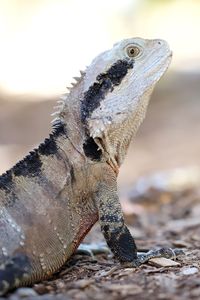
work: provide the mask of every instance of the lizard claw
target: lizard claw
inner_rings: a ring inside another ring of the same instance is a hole
[[[147,257],[149,257],[149,259],[154,258],[158,257],[156,258],[162,257],[170,259],[176,259],[176,257],[184,254],[184,251],[179,249],[174,249],[166,247],[165,247],[158,249],[154,250],[150,250],[150,251],[146,253]]]
[[[147,262],[151,259],[154,258],[158,258],[162,257],[170,259],[176,259],[176,257],[184,254],[184,251],[179,249],[175,249],[169,248],[165,247],[167,248],[162,248],[148,251],[147,253],[139,252],[137,254],[137,258],[135,259],[131,262],[125,262],[121,264],[125,267],[138,267],[143,264]]]

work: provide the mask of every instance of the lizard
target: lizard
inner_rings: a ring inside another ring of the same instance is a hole
[[[52,123],[52,133],[36,148],[9,170],[0,176],[0,296],[17,287],[29,285],[48,278],[62,266],[73,254],[85,236],[96,222],[100,222],[101,230],[109,247],[117,259],[123,264],[133,267],[138,266],[152,257],[161,256],[169,257],[173,254],[167,249],[153,250],[143,256],[138,256],[136,244],[125,223],[117,191],[117,177],[131,140],[135,135],[145,116],[151,93],[155,85],[167,69],[171,61],[172,53],[166,41],[159,39],[128,38],[117,43],[110,49],[98,55],[76,80],[69,92],[63,95],[56,112],[56,117]]]

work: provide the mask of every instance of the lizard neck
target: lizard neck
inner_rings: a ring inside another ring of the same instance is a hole
[[[69,140],[74,147],[79,153],[83,153],[83,145],[85,138],[86,140],[85,133],[85,129],[83,124],[81,120],[81,102],[83,98],[84,82],[84,73],[80,78],[76,79],[77,81],[73,88],[70,88],[70,92],[63,95],[62,98],[62,105],[59,112],[57,113],[57,117],[53,123],[53,128],[57,127],[57,123],[59,127],[61,123],[63,125],[65,126],[67,139]],[[62,145],[64,140],[63,138]]]

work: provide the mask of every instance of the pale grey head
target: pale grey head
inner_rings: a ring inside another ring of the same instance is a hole
[[[103,159],[108,161],[116,172],[123,161],[123,160],[132,137],[136,132],[144,117],[148,103],[150,95],[156,83],[165,72],[170,64],[172,53],[166,41],[157,39],[151,40],[139,38],[132,38],[123,40],[115,44],[112,49],[106,51],[97,56],[87,68],[81,81],[75,86],[74,90],[81,89],[78,93],[79,97],[82,123],[86,129],[87,135],[92,138],[101,150]]]
[[[157,39],[152,40],[137,38],[133,38],[124,40],[114,45],[112,49],[105,52],[96,57],[86,71],[84,82],[84,90],[87,91],[93,82],[95,82],[99,74],[104,73],[119,61],[123,61],[132,62],[132,67],[127,68],[127,73],[123,76],[121,81],[111,88],[109,92],[100,100],[97,107],[91,112],[90,116],[87,120],[87,125],[91,136],[106,155],[112,166],[116,169],[121,165],[125,155],[132,136],[135,134],[145,115],[146,109],[150,95],[156,83],[165,72],[170,64],[172,53],[166,41]]]

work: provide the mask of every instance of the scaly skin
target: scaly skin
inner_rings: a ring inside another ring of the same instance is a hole
[[[31,284],[49,277],[53,272],[57,271],[74,252],[94,223],[99,219],[100,225],[108,245],[119,261],[132,266],[136,266],[145,261],[145,257],[139,258],[134,240],[125,224],[117,193],[117,177],[120,166],[124,158],[131,139],[135,134],[145,115],[146,109],[153,87],[166,70],[171,60],[171,52],[166,42],[159,40],[146,40],[137,38],[122,41],[109,50],[99,55],[84,72],[69,94],[64,95],[62,104],[53,123],[53,133],[41,145],[5,174],[0,177],[0,295],[4,294],[12,288],[23,285]]]

